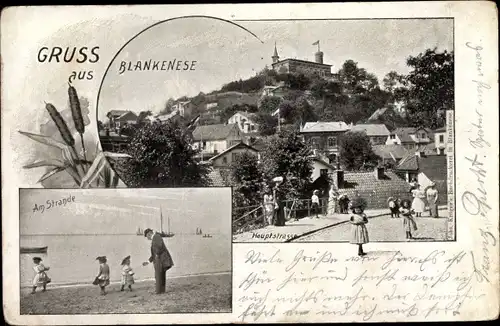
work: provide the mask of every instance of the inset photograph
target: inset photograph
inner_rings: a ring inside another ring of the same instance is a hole
[[[173,188],[167,189],[102,189],[96,190],[20,189],[20,315],[119,314],[212,313],[226,313],[232,311],[231,188]]]

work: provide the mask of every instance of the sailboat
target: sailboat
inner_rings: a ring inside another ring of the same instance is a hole
[[[167,223],[168,229],[167,227],[167,232],[164,232],[163,229],[163,217],[161,207],[160,209],[160,233],[162,237],[173,237],[174,235],[174,233],[170,232],[170,222],[168,214],[167,216]]]
[[[136,232],[136,235],[141,236],[143,235],[143,231],[139,226]]]

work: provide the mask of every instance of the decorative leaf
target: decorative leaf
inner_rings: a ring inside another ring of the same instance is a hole
[[[98,178],[104,167],[107,162],[106,160],[103,152],[102,152],[98,154],[98,155],[94,160],[92,164],[86,174],[82,179],[82,181],[80,187],[83,188],[88,188],[91,183],[97,178]]]
[[[54,175],[60,172],[65,170],[65,167],[57,167],[50,171],[49,171],[42,176],[38,181],[38,183],[40,183]]]
[[[70,147],[67,146],[67,145],[52,138],[47,136],[20,131],[18,132],[40,143],[57,148],[63,150]]]
[[[28,169],[40,167],[54,166],[57,167],[65,167],[64,163],[61,161],[56,159],[52,159],[50,160],[43,160],[39,161],[23,166],[23,168]]]

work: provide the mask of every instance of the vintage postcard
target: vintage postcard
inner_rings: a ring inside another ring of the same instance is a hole
[[[1,17],[2,218],[4,315],[11,324],[228,323],[446,321],[491,320],[499,315],[498,21],[495,3],[486,1],[440,2],[167,5],[14,7],[3,9]]]

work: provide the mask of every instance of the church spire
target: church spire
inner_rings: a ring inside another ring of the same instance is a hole
[[[279,56],[277,50],[276,43],[275,41],[274,53],[272,57],[273,63],[275,63],[279,61]]]

